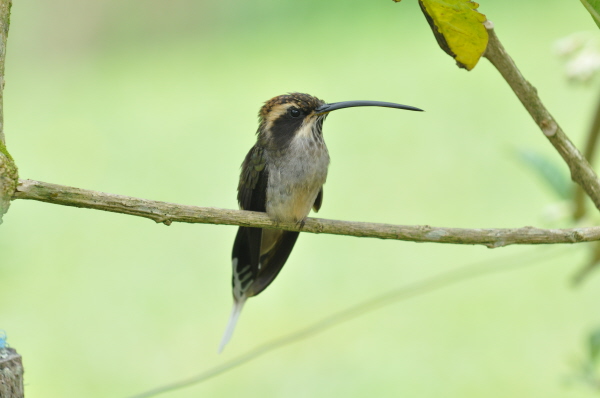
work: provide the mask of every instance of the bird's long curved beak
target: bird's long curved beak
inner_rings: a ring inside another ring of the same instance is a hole
[[[347,101],[325,104],[315,109],[315,113],[320,114],[327,113],[336,110],[340,109],[353,107],[372,106],[393,108],[400,109],[415,111],[422,111],[424,110],[415,107],[388,102],[374,101],[362,101],[358,100],[356,101]]]

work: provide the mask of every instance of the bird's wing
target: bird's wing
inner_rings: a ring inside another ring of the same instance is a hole
[[[239,300],[259,273],[260,251],[262,236],[262,228],[239,227],[233,247],[232,258],[233,275],[232,280],[234,298]],[[243,163],[238,190],[238,201],[241,209],[262,212],[266,212],[266,194],[268,179],[268,173],[263,149],[255,145],[248,153]]]
[[[264,149],[256,145],[248,153],[243,163],[238,188],[238,194],[237,198],[241,209],[264,212],[266,211],[266,195],[268,179],[268,172],[266,168],[266,160],[264,154]]]
[[[243,295],[247,297],[256,295],[263,291],[275,278],[287,260],[300,233],[295,232],[276,230],[263,230],[259,228],[240,227],[234,243],[232,256],[234,297],[239,298]],[[238,188],[238,201],[242,209],[247,210],[266,212],[266,197],[268,178],[268,170],[263,149],[255,145],[247,155],[242,166],[242,171]]]

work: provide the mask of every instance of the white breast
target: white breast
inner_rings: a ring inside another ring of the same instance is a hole
[[[266,211],[270,218],[276,221],[289,221],[298,222],[302,220],[308,215],[321,188],[326,180],[328,166],[330,161],[328,152],[320,134],[316,135],[307,128],[297,133],[286,152],[271,157],[267,163],[269,180],[268,182]]]

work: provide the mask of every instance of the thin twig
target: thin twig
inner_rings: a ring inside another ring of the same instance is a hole
[[[600,134],[600,96],[597,101],[596,109],[594,114],[593,121],[588,132],[586,143],[584,149],[584,155],[590,164],[593,164],[595,156],[598,138]],[[577,185],[573,199],[574,203],[574,207],[573,218],[576,220],[580,220],[585,214],[585,194],[580,185]]]
[[[319,233],[420,242],[481,245],[493,248],[516,244],[550,244],[587,242],[600,240],[600,227],[575,228],[571,229],[542,229],[530,227],[503,229],[476,229],[397,225],[376,223],[342,221],[313,218],[308,218],[303,227],[295,223],[276,223],[270,220],[265,213],[183,205],[111,194],[30,180],[21,180],[13,199],[28,199],[62,205],[93,209],[144,217],[168,225],[174,222],[220,224]]]
[[[329,329],[354,319],[364,314],[407,299],[426,294],[485,275],[522,269],[537,264],[542,260],[566,254],[568,250],[552,250],[525,254],[521,253],[497,259],[493,262],[477,263],[454,270],[411,284],[396,288],[378,296],[331,315],[304,328],[281,337],[264,343],[244,354],[195,376],[169,384],[129,397],[130,398],[148,398],[188,387],[205,381],[258,358],[263,355],[288,345],[295,343],[323,332]]]
[[[597,270],[600,264],[600,242],[594,242],[592,246],[589,251],[591,255],[589,259],[585,265],[576,271],[572,278],[572,285],[576,286],[580,285],[583,281],[589,277],[593,271]]]
[[[588,162],[566,135],[543,104],[537,94],[537,90],[523,77],[512,59],[507,53],[492,28],[492,23],[488,21],[489,42],[484,56],[495,66],[515,93],[536,123],[567,164],[570,170],[572,180],[581,186],[597,207],[600,211],[600,181],[595,172]]]

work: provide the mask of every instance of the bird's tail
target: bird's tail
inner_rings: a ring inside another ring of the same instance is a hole
[[[219,353],[221,353],[226,345],[230,340],[244,305],[246,297],[242,297],[242,298],[238,300],[234,300],[234,304],[232,310],[226,329],[221,341],[219,348]]]

